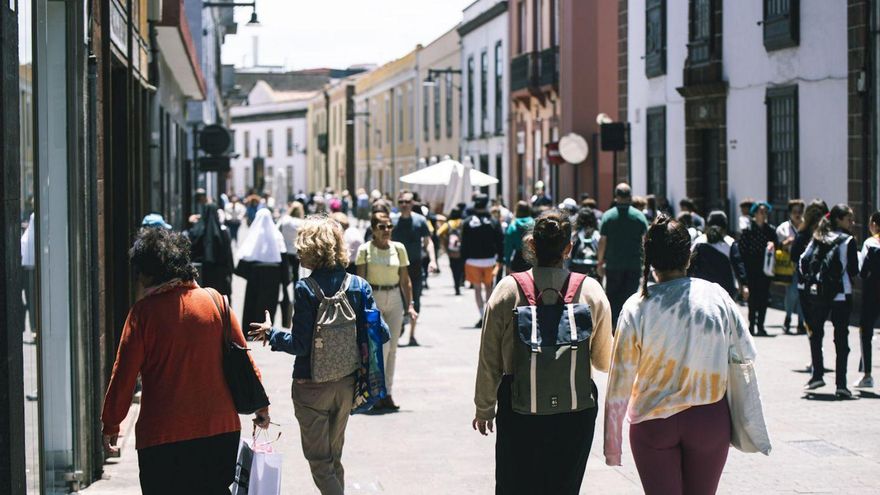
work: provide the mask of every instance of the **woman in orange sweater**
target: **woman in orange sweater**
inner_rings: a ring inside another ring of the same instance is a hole
[[[162,229],[141,229],[130,252],[131,262],[144,289],[143,297],[131,308],[124,327],[102,413],[104,447],[108,455],[115,453],[120,424],[128,413],[138,374],[142,377],[141,411],[135,429],[142,490],[144,494],[163,493],[227,493],[234,476],[241,424],[222,370],[222,317],[214,301],[220,301],[216,292],[200,288],[194,280],[197,274],[190,262],[189,242],[184,236]],[[234,313],[230,312],[233,340],[244,347],[246,342]],[[270,422],[267,408],[255,413],[254,424],[266,428]]]

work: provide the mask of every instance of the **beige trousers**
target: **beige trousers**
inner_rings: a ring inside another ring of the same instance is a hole
[[[341,461],[345,431],[352,406],[355,380],[352,375],[337,381],[325,383],[299,382],[294,380],[292,387],[292,396],[296,418],[300,427],[303,453],[309,463],[314,482],[322,495],[344,495],[344,471]]]
[[[374,299],[383,319],[389,327],[390,339],[383,347],[383,356],[385,372],[386,389],[389,396],[392,395],[392,390],[398,344],[402,329],[403,321],[403,301],[399,289],[395,288],[390,290],[377,290],[373,292]]]

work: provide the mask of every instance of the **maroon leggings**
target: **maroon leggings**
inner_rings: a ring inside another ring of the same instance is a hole
[[[648,420],[630,426],[630,442],[635,461],[646,495],[658,494],[667,495],[703,495],[715,493],[727,458],[730,440],[730,416],[726,398],[713,404],[692,407],[665,419]]]

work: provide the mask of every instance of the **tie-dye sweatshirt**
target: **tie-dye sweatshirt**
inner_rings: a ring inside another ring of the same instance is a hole
[[[729,356],[743,360],[753,360],[755,356],[754,344],[739,309],[727,293],[717,284],[694,278],[679,278],[649,287],[649,298],[645,299],[639,294],[632,296],[623,307],[617,326],[606,397],[604,450],[607,465],[620,465],[623,420],[626,415],[631,423],[667,418],[690,407],[715,403],[725,396],[727,385]],[[739,340],[740,356],[734,339]]]

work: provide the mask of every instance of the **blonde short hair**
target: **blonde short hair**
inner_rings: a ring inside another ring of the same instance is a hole
[[[312,215],[307,217],[303,224],[299,227],[295,244],[300,258],[304,266],[313,270],[323,268],[334,268],[340,266],[347,266],[349,262],[348,250],[343,240],[343,233],[339,223],[322,215]]]

